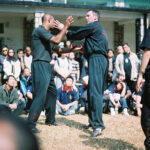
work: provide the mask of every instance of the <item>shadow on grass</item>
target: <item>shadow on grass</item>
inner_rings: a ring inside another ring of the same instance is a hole
[[[87,139],[82,143],[86,145],[97,149],[104,148],[108,150],[142,150],[144,149],[140,149],[133,146],[133,144],[130,144],[124,141],[115,139],[107,138],[97,138],[89,137],[84,135],[80,135],[80,138]]]
[[[81,130],[86,133],[90,135],[88,136],[84,135],[80,135],[80,138],[84,139],[83,144],[87,146],[88,146],[101,150],[99,149],[104,148],[108,150],[142,150],[144,149],[140,149],[135,147],[131,144],[124,141],[115,139],[107,138],[101,138],[100,136],[97,138],[91,137],[91,133],[93,133],[89,130],[84,129],[83,126],[86,125],[79,122],[77,122],[73,120],[67,119],[63,117],[62,118],[58,118],[56,119],[60,122],[62,122],[67,126],[75,128],[79,130]]]

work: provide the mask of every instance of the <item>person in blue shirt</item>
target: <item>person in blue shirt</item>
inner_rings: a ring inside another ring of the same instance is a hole
[[[26,100],[26,109],[25,107],[26,112],[29,112],[30,107],[33,101],[33,97],[32,86],[32,77],[30,71],[30,69],[29,68],[25,68],[24,71],[24,75],[21,80],[20,83],[20,88],[21,92],[23,95],[23,96]]]
[[[73,88],[73,78],[70,76],[68,76],[65,81],[65,82],[64,86],[60,87],[57,91],[56,109],[57,112],[63,115],[69,115],[73,114],[79,109],[78,100],[79,99],[77,91],[74,89]]]

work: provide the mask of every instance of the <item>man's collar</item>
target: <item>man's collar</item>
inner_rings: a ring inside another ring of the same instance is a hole
[[[62,89],[63,92],[67,92],[65,86],[63,86]],[[74,91],[73,90],[71,86],[68,90],[70,92]]]

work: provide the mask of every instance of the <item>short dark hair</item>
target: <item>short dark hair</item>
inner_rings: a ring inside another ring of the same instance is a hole
[[[17,50],[17,52],[18,54],[21,50],[23,53],[23,48],[22,50],[21,48]]]
[[[112,49],[108,49],[108,52],[111,51],[113,52],[114,55],[114,50]]]
[[[17,81],[15,77],[13,75],[9,75],[6,79],[7,82],[11,76],[13,78]]]
[[[100,12],[97,10],[93,9],[89,9],[87,12],[91,11],[97,15],[98,19],[99,21],[100,19]]]
[[[123,43],[122,46],[126,46],[125,45],[129,46],[129,44],[127,43]]]

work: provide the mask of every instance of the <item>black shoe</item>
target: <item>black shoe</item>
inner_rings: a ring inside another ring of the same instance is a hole
[[[56,126],[60,126],[64,125],[64,123],[56,122],[53,123],[45,122],[45,124],[51,126],[52,125]]]
[[[35,127],[34,127],[32,128],[31,129],[32,133],[40,133],[42,131],[40,130]]]
[[[90,136],[95,137],[96,137],[102,133],[102,129],[100,128],[96,128],[95,130],[94,128],[92,135]]]
[[[93,126],[89,125],[91,124],[87,125],[84,125],[83,127],[84,129],[88,129]]]

